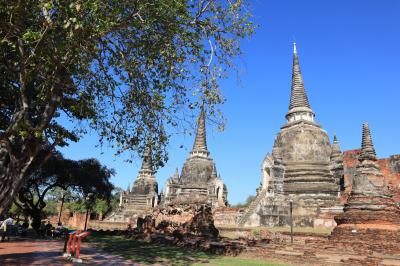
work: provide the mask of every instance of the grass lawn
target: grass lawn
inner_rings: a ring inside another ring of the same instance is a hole
[[[282,266],[285,264],[279,264],[267,261],[246,258],[222,256],[219,256],[184,248],[152,244],[144,242],[127,239],[121,236],[106,236],[94,233],[87,238],[87,241],[93,243],[97,246],[111,253],[120,255],[135,262],[146,265],[151,265],[155,264],[162,265],[215,265],[228,266],[243,265],[254,266],[258,265],[273,266]]]
[[[324,235],[328,235],[332,233],[333,228],[324,228],[302,227],[294,227],[293,230],[293,232],[306,233],[311,233]],[[273,227],[269,228],[265,228],[268,230],[274,232],[290,232],[290,227]]]
[[[222,256],[217,258],[211,259],[207,262],[198,262],[191,265],[198,266],[203,265],[224,266],[283,266],[286,264],[279,264],[274,262],[262,260],[246,258],[234,257]]]

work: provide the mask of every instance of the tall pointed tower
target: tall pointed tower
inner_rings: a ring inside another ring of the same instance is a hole
[[[341,151],[339,142],[335,133],[332,145],[332,150],[330,158],[330,168],[333,175],[337,183],[340,187],[340,192],[344,192],[346,188],[345,186],[344,177],[344,161],[343,154]]]
[[[293,43],[293,61],[292,72],[291,95],[290,99],[289,110],[287,114],[286,113],[286,118],[288,122],[293,122],[301,120],[304,120],[313,122],[315,115],[310,106],[308,98],[305,90],[302,76],[300,68],[299,60],[297,50],[296,43]]]
[[[183,204],[192,202],[208,204],[213,207],[226,206],[227,198],[227,192],[226,187],[219,176],[218,176],[215,164],[210,156],[207,146],[206,136],[205,115],[204,106],[202,106],[200,112],[197,125],[197,129],[194,144],[188,158],[184,164],[180,176],[176,174],[167,180],[165,188],[164,199],[164,204],[174,203]]]
[[[377,158],[371,135],[370,129],[368,123],[364,123],[362,127],[362,136],[361,151],[359,157],[360,164],[358,165],[356,170],[356,174],[352,181],[352,193],[358,195],[356,194],[375,195],[381,195],[386,189],[386,184],[379,165],[377,162]]]
[[[332,148],[327,133],[315,121],[315,115],[309,103],[300,69],[299,60],[296,44],[294,44],[291,90],[289,110],[286,115],[287,123],[282,127],[277,137],[277,143],[281,152],[282,162],[285,168],[285,173],[283,179],[283,185],[281,193],[285,194],[300,195],[318,195],[318,199],[325,198],[332,199],[338,196],[338,189],[329,167]]]
[[[272,154],[265,157],[263,164],[263,171],[262,184],[253,205],[241,218],[239,224],[250,226],[262,225],[266,226],[289,225],[287,214],[289,210],[288,202],[292,200],[295,215],[293,221],[296,226],[312,226],[321,209],[332,207],[339,203],[339,180],[343,174],[343,163],[340,159],[341,153],[337,142],[332,146],[326,132],[315,121],[315,113],[311,108],[304,84],[300,68],[298,51],[295,42],[293,48],[293,61],[289,109],[285,117],[286,121],[277,136],[273,146]],[[332,155],[333,148],[336,149]]]
[[[390,186],[386,178],[387,170],[381,169],[377,159],[368,123],[364,123],[362,129],[362,143],[361,152],[359,156],[359,163],[352,175],[351,181],[352,185],[349,196],[344,208],[344,213],[335,216],[336,226],[329,238],[330,243],[341,246],[344,245],[349,248],[358,248],[362,246],[371,252],[375,251],[380,252],[383,250],[388,251],[387,254],[399,254],[400,250],[400,210],[396,193],[396,188]]]
[[[194,143],[190,156],[193,157],[208,157],[210,153],[209,152],[207,148],[206,134],[205,117],[204,107],[202,104],[200,114],[198,120],[198,125]]]
[[[154,175],[154,172],[152,160],[152,149],[151,144],[149,141],[143,154],[143,159],[142,163],[141,168],[137,177],[132,186],[131,190],[124,193],[122,199],[122,205],[124,206],[125,212],[134,213],[145,210],[149,210],[154,207],[158,205],[158,184]]]
[[[130,223],[135,220],[138,216],[151,213],[153,208],[157,206],[159,202],[158,191],[158,185],[153,167],[152,158],[152,150],[151,143],[149,140],[142,157],[142,164],[138,174],[131,188],[130,187],[125,191],[121,192],[120,197],[119,210],[107,217],[104,221],[113,222],[119,222]]]
[[[376,155],[375,149],[373,144],[371,135],[368,123],[364,123],[363,125],[362,132],[362,142],[360,158],[361,161],[368,160],[375,161],[377,160]]]

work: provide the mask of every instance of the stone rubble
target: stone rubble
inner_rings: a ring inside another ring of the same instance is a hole
[[[213,160],[207,147],[206,134],[206,126],[205,122],[206,116],[203,104],[198,121],[198,125],[195,139],[193,147],[189,157],[183,165],[180,175],[177,168],[175,174],[166,181],[164,192],[161,197],[161,204],[167,205],[170,204],[177,204],[195,200],[202,204],[209,204],[212,208],[223,207],[227,205],[227,188],[218,174],[215,162]]]
[[[343,213],[335,217],[338,226],[333,231],[329,239],[333,242],[345,247],[354,246],[356,249],[379,252],[384,252],[387,254],[400,254],[400,205],[398,200],[399,190],[390,186],[382,173],[377,160],[368,124],[364,124],[363,129],[362,148],[358,157],[359,163],[352,178],[352,188],[347,201]]]
[[[220,237],[219,231],[215,226],[211,207],[206,205],[170,205],[164,208],[162,207],[155,208],[152,214],[137,219],[137,227],[128,233],[131,238],[135,240],[143,240],[148,242],[169,245],[174,245],[182,247],[191,248],[216,254],[233,255],[237,255],[244,251],[247,247],[253,246],[257,243],[271,243],[278,240],[277,234],[265,230],[261,230],[257,239],[251,238],[241,238],[236,240]]]

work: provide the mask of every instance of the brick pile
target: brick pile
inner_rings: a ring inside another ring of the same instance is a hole
[[[389,159],[377,160],[359,160],[360,151],[345,152],[345,161],[348,165],[345,175],[346,182],[351,182],[351,187],[347,189],[347,201],[344,208],[344,213],[334,217],[338,225],[333,231],[328,240],[345,249],[351,248],[357,251],[372,252],[381,252],[387,254],[400,254],[400,190],[398,186],[400,182],[400,170],[399,168],[400,156],[393,156]]]

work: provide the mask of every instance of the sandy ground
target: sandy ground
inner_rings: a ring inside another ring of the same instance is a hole
[[[11,238],[11,241],[7,242],[0,242],[0,265],[66,265],[77,265],[62,257],[62,253],[64,245],[64,241],[55,240],[29,239]],[[101,250],[91,247],[84,242],[81,249],[81,254],[80,258],[83,260],[83,264],[94,265],[101,265],[105,266],[112,265],[139,265],[132,261],[126,260],[121,257],[109,254]]]

